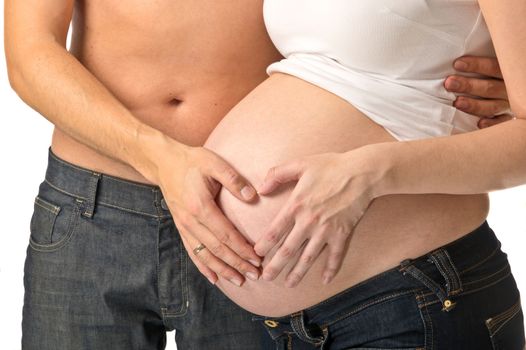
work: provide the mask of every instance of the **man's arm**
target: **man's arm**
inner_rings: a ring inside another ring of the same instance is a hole
[[[66,49],[66,40],[75,0],[42,1],[38,0],[5,0],[5,48],[10,84],[24,101],[56,126],[80,142],[116,160],[131,165],[149,180],[160,186],[176,221],[197,239],[209,248],[205,253],[208,267],[200,266],[201,271],[214,283],[217,277],[214,271],[237,284],[244,282],[243,276],[250,272],[259,275],[258,269],[244,260],[251,260],[258,264],[260,259],[242,236],[226,218],[215,204],[214,197],[221,183],[240,200],[254,199],[255,191],[250,199],[243,198],[241,191],[246,186],[254,190],[236,171],[217,155],[201,147],[195,148],[181,144],[138,120],[125,106],[72,55]],[[193,177],[187,176],[191,169]]]
[[[456,60],[453,65],[456,70],[461,73],[447,77],[444,83],[444,87],[451,92],[461,94],[454,102],[455,107],[467,113],[480,117],[479,128],[484,128],[504,122],[513,119],[512,113],[508,99],[506,87],[497,58],[489,57],[463,56]],[[475,73],[483,76],[481,77],[470,77],[462,75],[462,73]]]
[[[74,0],[48,1],[6,0],[5,5],[5,47],[9,79],[13,88],[25,102],[62,130],[79,141],[116,160],[142,168],[148,179],[153,179],[155,175],[149,168],[148,159],[138,141],[139,131],[150,134],[153,139],[159,138],[158,133],[141,123],[88,71],[65,49],[67,34],[74,4]]]

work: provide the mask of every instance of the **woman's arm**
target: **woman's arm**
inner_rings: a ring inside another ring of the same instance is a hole
[[[389,144],[374,145],[378,150],[387,152],[382,158],[389,168],[386,172],[388,180],[383,182],[383,188],[379,188],[379,194],[408,193],[438,193],[463,194],[482,193],[512,187],[526,183],[526,67],[524,59],[526,55],[526,23],[523,19],[526,14],[526,2],[522,0],[478,0],[490,30],[508,92],[511,108],[514,112],[516,119],[485,129],[465,134],[439,138]]]
[[[263,278],[267,280],[274,279],[297,251],[301,242],[307,242],[297,263],[287,277],[289,286],[297,285],[321,250],[326,246],[329,252],[323,279],[324,283],[330,282],[339,269],[347,240],[360,219],[373,199],[383,195],[433,193],[464,194],[484,193],[526,183],[526,71],[523,60],[526,55],[526,23],[522,20],[526,12],[526,2],[522,0],[480,0],[481,7],[489,26],[509,94],[511,107],[516,118],[491,127],[464,134],[416,141],[372,144],[341,154],[333,153],[305,157],[271,168],[262,184],[258,188],[260,195],[266,195],[285,182],[298,181],[297,185],[283,208],[262,235],[255,247],[257,254],[264,255],[277,245],[281,247],[264,269]]]
[[[437,138],[404,142],[369,145],[371,154],[384,169],[384,178],[375,189],[375,197],[390,194],[413,194],[426,193],[469,194],[484,193],[516,186],[526,183],[526,121],[523,114],[518,114],[517,118],[492,127],[464,134]]]
[[[263,257],[277,245],[279,249],[265,267],[262,276],[264,280],[273,280],[291,260],[298,250],[303,249],[297,262],[287,277],[288,286],[292,287],[298,284],[322,250],[327,248],[329,252],[323,277],[323,283],[329,283],[339,270],[346,248],[346,244],[354,229],[372,201],[378,197],[391,194],[412,194],[435,193],[464,194],[485,193],[493,190],[511,187],[526,183],[526,119],[516,119],[466,134],[415,141],[371,144],[343,153],[328,153],[302,157],[271,168],[262,184],[257,187],[260,195],[264,196],[272,192],[282,184],[297,180],[293,191],[284,206],[261,235],[255,246],[255,251]],[[300,247],[306,241],[305,248]]]

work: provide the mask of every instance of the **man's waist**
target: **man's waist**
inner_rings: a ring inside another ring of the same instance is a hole
[[[142,215],[157,217],[167,217],[171,216],[159,186],[134,181],[114,176],[74,164],[56,155],[50,147],[48,151],[48,163],[45,176],[45,181],[56,190],[84,201],[91,201],[93,205],[101,205]]]

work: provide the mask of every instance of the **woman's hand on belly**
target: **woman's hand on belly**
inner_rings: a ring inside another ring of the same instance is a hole
[[[254,247],[257,255],[264,256],[280,246],[263,270],[262,279],[269,281],[275,279],[299,252],[304,247],[297,262],[287,276],[286,283],[288,287],[294,287],[299,283],[326,245],[328,254],[323,275],[323,283],[327,284],[334,278],[341,266],[349,239],[355,227],[378,192],[377,187],[384,177],[383,167],[379,164],[375,164],[372,157],[368,153],[368,148],[362,147],[346,153],[338,153],[334,152],[307,156],[270,168],[263,182],[257,188],[260,195],[268,195],[283,184],[294,181],[298,181],[291,195]]]

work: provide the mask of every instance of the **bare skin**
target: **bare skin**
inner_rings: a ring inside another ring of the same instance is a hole
[[[6,53],[11,84],[20,96],[55,125],[51,147],[58,156],[86,168],[135,181],[158,184],[162,189],[185,243],[191,248],[203,241],[209,248],[199,255],[202,261],[195,261],[202,272],[215,284],[218,275],[238,286],[252,273],[258,276],[259,257],[215,205],[214,198],[222,185],[240,201],[245,201],[240,192],[247,183],[234,167],[202,146],[211,132],[231,108],[266,77],[265,67],[281,57],[268,38],[262,21],[261,2],[231,1],[159,1],[152,3],[137,2],[60,0],[51,3],[34,0],[6,0]],[[501,98],[505,88],[501,80],[494,80],[494,87],[487,97]],[[65,43],[69,23],[72,18],[74,31],[71,52],[66,52]],[[228,137],[234,139],[239,135],[231,133]],[[473,87],[474,94],[481,93]]]
[[[331,250],[325,248],[320,255],[310,254],[312,265],[301,281],[290,289],[286,279],[299,256],[298,252],[278,250],[266,255],[263,264],[267,272],[275,254],[288,259],[281,274],[274,265],[271,280],[264,277],[256,282],[247,281],[240,289],[220,279],[217,285],[227,296],[244,308],[254,313],[270,316],[283,316],[314,305],[368,278],[395,266],[407,258],[415,258],[471,231],[483,222],[489,210],[487,195],[456,196],[426,195],[383,196],[373,202],[356,228],[346,250],[342,248],[343,264],[330,284],[322,284],[323,272]],[[242,171],[242,175],[256,184],[262,181],[268,168],[285,161],[308,155],[354,150],[369,144],[395,141],[383,128],[373,122],[347,102],[320,88],[288,75],[274,74],[244,99],[220,122],[205,144]],[[292,181],[271,196],[262,196],[255,205],[242,203],[224,191],[220,192],[219,201],[226,214],[251,241],[257,242],[280,209],[287,203],[295,185]],[[338,232],[335,227],[330,234],[334,239],[349,232]],[[346,174],[346,169],[336,167],[331,174]],[[361,169],[366,167],[351,160],[352,168]],[[233,141],[229,135],[233,132],[240,135]],[[200,254],[191,258],[195,261],[202,258]]]
[[[526,130],[526,76],[521,68],[522,57],[526,52],[524,24],[520,18],[526,11],[526,5],[519,0],[508,0],[496,3],[489,0],[479,0],[480,6],[487,21],[497,53],[502,63],[502,75],[506,82],[513,118],[492,128],[448,136],[401,142],[384,142],[372,144],[345,152],[329,152],[300,157],[271,168],[258,192],[264,196],[280,185],[297,182],[293,192],[268,229],[259,239],[255,247],[256,251],[266,255],[267,248],[278,247],[277,253],[264,269],[263,279],[272,280],[283,266],[304,242],[306,246],[298,264],[304,264],[303,257],[307,251],[315,251],[314,256],[318,254],[319,249],[312,248],[326,245],[332,252],[328,256],[329,274],[323,279],[332,278],[341,259],[335,257],[346,255],[342,248],[353,229],[373,200],[385,195],[438,193],[458,195],[474,195],[521,185],[526,182],[525,134]],[[455,103],[459,108],[470,109],[469,98],[460,98]],[[328,166],[335,167],[337,171],[332,171]],[[358,168],[348,164],[360,164]]]
[[[462,236],[482,223],[488,212],[487,192],[519,185],[526,181],[525,155],[526,107],[524,96],[526,77],[520,69],[520,57],[526,53],[523,31],[516,36],[508,36],[513,28],[525,27],[515,9],[526,11],[526,6],[517,0],[508,0],[507,4],[487,2],[480,0],[500,56],[505,64],[503,71],[510,88],[511,103],[502,100],[484,118],[512,107],[517,114],[515,119],[484,130],[458,135],[406,142],[397,142],[380,127],[337,97],[297,78],[281,74],[271,76],[242,101],[221,121],[205,144],[245,171],[245,176],[253,182],[264,180],[266,169],[273,167],[265,179],[274,188],[280,187],[281,191],[261,200],[259,208],[247,207],[226,194],[220,197],[222,207],[256,244],[256,252],[261,241],[277,250],[265,255],[263,282],[249,283],[239,290],[221,282],[219,286],[232,299],[252,312],[273,316],[289,314],[313,305],[408,258],[415,257]],[[330,262],[336,254],[330,253],[331,245],[339,247],[343,262],[341,270],[330,285],[321,287],[319,280],[325,259]],[[320,254],[294,290],[287,289],[285,279],[298,259],[306,266]],[[460,108],[469,109],[473,101],[465,96],[454,103]],[[244,135],[233,142],[227,142],[228,131]],[[282,227],[265,232],[268,220]],[[354,230],[347,249],[342,248],[350,230]],[[473,80],[469,84],[480,87],[487,82]],[[326,249],[304,253],[313,245]],[[290,232],[282,242],[278,232]],[[502,22],[502,13],[515,24]],[[482,102],[479,112],[487,109],[487,101]],[[499,139],[498,145],[488,142]],[[259,134],[251,129],[258,126]]]
[[[264,28],[260,0],[249,5],[244,1],[166,1],[125,3],[117,1],[82,1],[64,0],[49,2],[34,0],[6,0],[6,52],[10,82],[21,98],[56,125],[52,141],[52,149],[59,157],[84,167],[131,180],[160,185],[183,239],[191,235],[208,246],[207,254],[214,252],[207,265],[199,265],[200,270],[215,284],[218,273],[239,286],[246,278],[258,278],[260,259],[251,247],[217,207],[214,198],[222,185],[232,191],[240,200],[253,200],[256,192],[229,164],[201,146],[215,126],[232,106],[264,79],[266,65],[281,58],[270,41]],[[65,49],[67,31],[73,17],[73,40],[70,54]],[[252,195],[245,199],[241,193],[245,186],[252,190]]]

